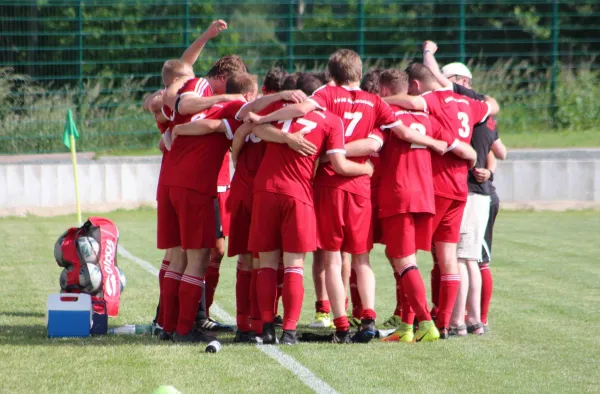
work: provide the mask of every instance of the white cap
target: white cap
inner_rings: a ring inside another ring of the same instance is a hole
[[[458,62],[453,62],[455,63],[450,63],[444,66],[441,70],[443,75],[448,78],[452,76],[456,75],[472,79],[472,74],[466,65],[462,63]]]

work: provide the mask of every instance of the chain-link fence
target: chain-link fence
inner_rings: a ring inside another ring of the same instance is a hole
[[[0,1],[0,153],[27,153],[64,151],[60,138],[67,109],[74,109],[81,134],[80,147],[86,150],[134,149],[154,146],[157,138],[152,118],[141,110],[141,97],[161,86],[160,71],[163,60],[179,57],[188,45],[215,19],[225,19],[230,27],[207,45],[195,67],[196,74],[202,75],[219,56],[232,53],[241,54],[253,73],[261,75],[270,67],[277,65],[289,71],[322,70],[330,53],[341,47],[354,49],[364,57],[366,66],[401,67],[413,59],[419,59],[421,45],[425,39],[435,40],[440,48],[436,57],[442,63],[459,60],[470,64],[474,72],[474,87],[482,92],[497,96],[504,109],[499,121],[504,132],[520,132],[556,128],[591,129],[600,119],[598,77],[600,46],[600,4],[596,1],[490,1],[292,0],[186,0],[166,0]]]

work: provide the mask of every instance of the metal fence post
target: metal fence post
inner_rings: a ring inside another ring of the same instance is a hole
[[[364,56],[364,41],[365,19],[365,13],[364,0],[359,0],[358,5],[359,26],[358,37],[358,52],[361,58],[365,57]]]
[[[459,10],[459,51],[459,55],[460,61],[464,63],[466,58],[465,42],[466,24],[466,0],[461,0]]]
[[[553,127],[555,128],[558,126],[556,117],[557,111],[557,103],[556,88],[559,69],[558,59],[559,53],[559,0],[553,0],[552,25],[552,68],[550,86],[550,115]]]
[[[293,72],[294,66],[294,47],[293,49],[294,42],[293,35],[294,25],[294,21],[295,9],[294,11],[295,4],[295,0],[290,0],[288,8],[288,29],[287,52],[287,69],[289,73]]]
[[[183,36],[184,40],[184,44],[186,48],[190,45],[189,41],[190,19],[190,7],[189,0],[186,0],[184,4],[184,12],[185,16],[184,25],[184,34]]]
[[[81,0],[78,5],[77,11],[78,15],[78,77],[79,95],[81,96],[83,89],[83,3]]]

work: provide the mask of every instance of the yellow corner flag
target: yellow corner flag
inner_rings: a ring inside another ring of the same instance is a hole
[[[65,126],[63,134],[63,142],[66,147],[70,149],[71,153],[71,158],[73,166],[75,187],[76,201],[77,218],[78,222],[77,226],[82,225],[79,191],[78,173],[77,169],[76,152],[76,147],[75,140],[79,138],[79,134],[76,127],[73,117],[71,109],[69,109],[67,113]]]

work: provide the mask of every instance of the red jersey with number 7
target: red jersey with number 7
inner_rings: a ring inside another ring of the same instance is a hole
[[[344,131],[341,119],[333,114],[319,111],[312,111],[303,117],[272,123],[286,133],[309,132],[303,137],[317,147],[317,154],[309,156],[303,156],[289,148],[286,144],[268,143],[264,156],[254,181],[254,192],[264,191],[286,195],[297,199],[306,204],[313,205],[313,195],[312,180],[316,159],[323,153],[345,153],[344,142]]]
[[[393,127],[395,120],[394,115],[388,104],[382,101],[380,97],[364,91],[357,87],[327,86],[317,89],[309,99],[318,108],[329,111],[343,119],[345,134],[344,135],[346,142],[367,138],[373,128],[383,126]],[[338,188],[370,199],[370,180],[368,176],[348,177],[336,174],[330,162],[318,167],[314,184],[323,187]],[[365,163],[369,156],[348,158],[356,162]]]
[[[432,163],[435,194],[446,198],[462,201],[466,201],[468,194],[467,178],[469,167],[469,163],[450,152],[456,144],[460,141],[470,144],[473,126],[483,121],[488,117],[490,109],[487,103],[471,99],[453,92],[452,84],[451,87],[425,93],[421,96],[424,100],[426,105],[425,112],[429,113],[442,126],[442,131],[448,135],[444,140],[448,137],[455,142],[449,146],[449,152],[442,156],[432,154]]]

